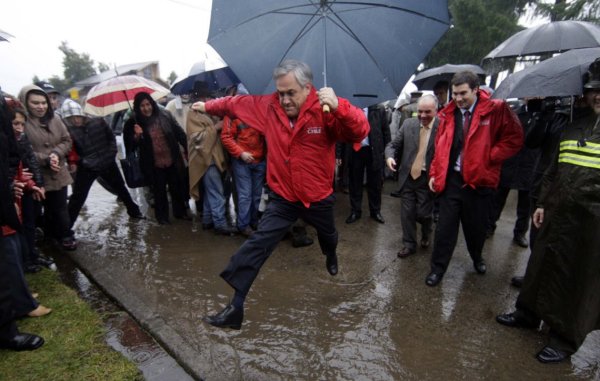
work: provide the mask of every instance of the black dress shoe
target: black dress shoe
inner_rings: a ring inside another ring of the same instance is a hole
[[[237,232],[237,230],[232,228],[228,226],[224,226],[226,227],[216,227],[214,231],[215,231],[215,234],[220,235],[228,236],[232,236],[236,234]]]
[[[414,249],[410,249],[406,247],[403,247],[397,254],[398,257],[401,258],[405,258],[415,253],[415,251]]]
[[[543,363],[558,363],[563,361],[568,358],[572,354],[549,346],[545,346],[540,352],[538,352],[536,356],[537,360]]]
[[[396,190],[398,191],[391,192],[390,195],[391,197],[400,198],[401,196],[401,192],[402,194],[401,190]]]
[[[331,276],[335,276],[338,272],[338,265],[337,256],[338,255],[335,254],[331,255],[327,255],[326,258],[326,267],[328,272]]]
[[[373,213],[371,214],[371,218],[379,223],[384,224],[385,222],[384,218],[382,217],[381,213],[377,212],[378,213]]]
[[[474,262],[474,268],[478,274],[485,274],[487,270],[487,267],[484,261],[482,260],[478,260],[480,261]]]
[[[163,225],[170,225],[170,224],[169,220],[165,219],[159,219],[157,220],[158,224]]]
[[[422,238],[420,242],[421,248],[427,249],[430,245],[430,242],[428,238]]]
[[[212,223],[203,223],[202,226],[202,230],[209,230],[214,228],[214,224]]]
[[[347,218],[345,222],[348,224],[354,223],[355,222],[359,219],[361,218],[361,214],[356,212],[352,212],[348,218]]]
[[[518,288],[521,288],[523,284],[524,278],[524,276],[516,276],[511,278],[511,285]]]
[[[292,247],[297,248],[304,247],[312,245],[314,241],[309,237],[305,235],[303,236],[297,237],[293,237],[292,240]]]
[[[527,248],[529,245],[528,241],[525,237],[524,235],[515,235],[513,238],[513,242],[519,246],[525,248]]]
[[[42,266],[35,264],[30,264],[32,263],[24,265],[23,269],[25,273],[31,273],[31,274],[40,272],[42,270]]]
[[[428,286],[433,287],[440,283],[443,277],[443,274],[441,273],[431,272],[426,278],[425,282]]]
[[[0,341],[0,348],[13,350],[18,351],[30,350],[34,350],[40,347],[44,344],[44,339],[41,337],[36,335],[25,333],[17,333],[13,338],[7,341]]]
[[[215,315],[208,316],[204,316],[203,321],[216,327],[223,328],[229,328],[237,330],[241,329],[241,326],[244,318],[243,309],[238,309],[234,306],[230,304],[231,305],[226,306],[223,310]]]
[[[527,328],[534,329],[538,327],[540,320],[536,319],[529,318],[523,314],[520,310],[511,313],[501,314],[496,316],[496,321],[501,324],[510,327],[523,328]]]

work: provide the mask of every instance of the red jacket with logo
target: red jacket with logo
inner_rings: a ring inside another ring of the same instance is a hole
[[[267,160],[267,182],[271,190],[287,200],[293,202],[301,201],[306,207],[327,197],[333,192],[333,183],[335,164],[335,141],[358,143],[368,134],[370,128],[363,111],[349,103],[346,99],[338,98],[339,107],[331,113],[323,113],[316,92],[313,88],[301,108],[296,123],[292,129],[288,116],[280,105],[277,93],[261,96],[239,96],[222,98],[206,102],[206,111],[211,114],[239,119],[265,136],[268,151]]]
[[[523,130],[518,119],[514,113],[504,101],[490,98],[486,92],[478,90],[478,100],[470,124],[468,135],[463,143],[462,158],[462,174],[465,184],[473,188],[478,187],[486,187],[497,188],[499,181],[502,162],[514,155],[520,150],[523,144]],[[434,188],[436,193],[442,192],[445,188],[449,166],[454,166],[454,163],[450,163],[450,153],[453,141],[455,128],[454,123],[455,102],[451,102],[437,113],[440,120],[435,140],[435,152],[429,174],[430,178],[434,178]]]
[[[221,132],[221,140],[224,147],[234,158],[239,158],[243,152],[249,152],[254,158],[254,164],[261,162],[264,158],[266,150],[264,138],[260,132],[255,129],[248,126],[243,123],[238,119],[232,119],[226,116],[223,120],[223,126]]]

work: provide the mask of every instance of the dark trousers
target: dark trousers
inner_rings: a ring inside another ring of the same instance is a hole
[[[528,190],[518,190],[517,213],[517,220],[516,220],[513,232],[514,236],[525,235],[529,229],[530,211],[530,198]],[[496,227],[496,223],[500,217],[505,205],[510,189],[505,187],[499,187],[495,192],[492,205],[488,227],[494,231]]]
[[[247,294],[258,273],[275,248],[298,218],[302,218],[316,229],[321,250],[324,255],[335,255],[338,241],[338,234],[335,227],[333,206],[336,198],[333,194],[318,202],[312,203],[308,209],[300,202],[290,202],[270,191],[267,207],[259,223],[257,231],[251,235],[231,258],[227,268],[219,275],[235,289],[243,293]]]
[[[114,162],[108,167],[101,171],[96,171],[88,169],[82,167],[78,168],[76,179],[73,185],[73,190],[68,205],[68,210],[71,223],[70,226],[73,226],[88,196],[91,187],[97,178],[101,178],[123,201],[130,215],[140,214],[139,206],[134,202],[125,184],[116,162]]]
[[[383,168],[373,169],[372,150],[371,146],[364,146],[357,152],[353,150],[350,154],[349,165],[349,190],[351,209],[360,216],[362,209],[363,182],[365,171],[367,178],[367,191],[370,213],[375,214],[380,212],[381,204],[381,195],[383,184]]]
[[[59,240],[71,237],[70,226],[70,219],[67,207],[67,185],[59,190],[53,191],[46,191],[43,203],[44,209],[44,223],[46,235]]]
[[[431,263],[431,272],[444,273],[447,268],[453,254],[457,241],[459,229],[461,223],[469,254],[474,262],[481,260],[483,247],[485,240],[486,228],[494,190],[490,188],[481,188],[473,189],[469,187],[465,187],[460,173],[451,169],[448,176],[446,188],[439,198],[439,220],[436,227]]]
[[[22,249],[23,255],[23,262],[26,264],[35,263],[39,257],[39,251],[35,245],[35,238],[36,220],[40,211],[40,207],[38,202],[34,200],[32,194],[27,192],[21,197],[22,219],[23,233],[21,236]]]
[[[165,168],[154,168],[153,177],[153,190],[155,201],[155,216],[158,221],[169,221],[169,208],[167,194],[167,185],[171,199],[173,217],[181,217],[186,213],[181,186],[181,183],[176,166],[172,165],[171,167]]]
[[[12,292],[12,280],[11,280],[9,267],[4,265],[0,265],[0,340],[4,340],[4,341],[12,339],[18,332],[15,322],[15,313],[13,300],[11,296]],[[0,263],[5,263],[7,254],[3,248],[0,252]],[[6,238],[4,237],[0,237],[0,243]]]
[[[433,205],[434,195],[429,189],[428,184],[428,178],[424,171],[419,178],[414,179],[409,175],[403,185],[401,192],[401,222],[403,235],[402,240],[404,247],[415,251],[417,244],[417,223],[421,224],[422,238],[427,240],[432,230]]]
[[[3,253],[2,260],[0,266],[7,269],[7,275],[11,285],[10,297],[12,298],[12,306],[16,317],[22,317],[38,307],[37,301],[32,297],[26,281],[22,265],[20,235],[16,233],[11,235],[0,237],[0,249]]]

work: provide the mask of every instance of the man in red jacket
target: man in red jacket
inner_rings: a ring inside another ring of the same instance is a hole
[[[336,275],[338,271],[336,249],[339,236],[335,227],[333,209],[335,198],[332,187],[334,175],[336,141],[360,143],[369,131],[369,125],[362,110],[351,105],[346,99],[338,98],[332,88],[322,88],[317,93],[312,84],[312,71],[305,63],[293,60],[285,60],[273,72],[276,89],[275,94],[260,96],[245,96],[227,97],[207,102],[197,102],[191,108],[196,111],[239,119],[244,123],[264,134],[268,148],[267,163],[267,183],[270,189],[269,202],[256,230],[232,257],[228,265],[221,275],[235,290],[233,302],[216,315],[204,317],[204,321],[216,327],[240,329],[243,319],[243,305],[246,296],[261,267],[295,221],[300,217],[316,228],[321,249],[326,258],[326,268],[330,275]],[[322,112],[323,105],[330,106],[330,112]]]
[[[436,228],[431,264],[431,270],[425,281],[428,286],[436,286],[441,280],[448,266],[456,244],[461,223],[467,247],[477,273],[484,274],[487,268],[482,256],[482,251],[485,240],[486,223],[494,191],[498,185],[502,162],[519,151],[523,143],[523,131],[516,116],[504,101],[490,99],[487,93],[479,90],[479,81],[477,75],[468,70],[454,75],[451,83],[453,101],[444,107],[438,114],[440,121],[435,142],[435,154],[431,165],[429,186],[432,191],[439,195],[439,221]]]

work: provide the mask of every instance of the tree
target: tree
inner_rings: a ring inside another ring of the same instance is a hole
[[[523,28],[518,25],[519,14],[523,13],[528,1],[522,0],[449,0],[449,8],[453,21],[452,26],[429,54],[424,63],[426,68],[438,66],[448,63],[461,64],[480,64],[482,58],[500,43]]]
[[[99,62],[98,65],[98,72],[101,73],[110,70],[110,66],[109,65],[105,63]]]
[[[598,23],[600,20],[600,0],[573,0],[569,1],[565,0],[554,0],[554,2],[550,3],[543,1],[533,1],[534,13],[539,16],[548,17],[550,21],[575,20],[588,21]]]
[[[173,70],[169,75],[167,79],[169,84],[169,85],[173,85],[173,84],[177,78],[177,75]]]
[[[66,41],[62,41],[61,45],[58,49],[66,56],[63,58],[64,76],[64,80],[71,85],[79,81],[94,75],[97,74],[94,68],[94,62],[87,53],[78,53],[69,47]]]

